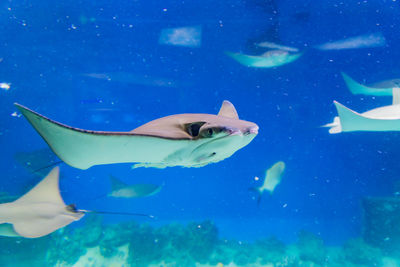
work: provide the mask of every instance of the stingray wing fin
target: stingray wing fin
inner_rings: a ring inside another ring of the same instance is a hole
[[[120,189],[123,188],[127,187],[128,185],[115,177],[111,175],[109,176],[110,178],[112,191],[115,191]]]
[[[341,127],[343,132],[358,131],[400,131],[400,119],[379,119],[371,118],[367,117],[348,108],[336,101],[334,101],[340,120]]]
[[[374,88],[363,85],[359,83],[354,80],[349,76],[343,72],[341,72],[341,74],[347,86],[351,92],[351,93],[355,95],[358,94],[368,95],[379,96],[391,96],[392,94],[392,88]]]
[[[56,155],[67,164],[73,167],[81,169],[87,169],[95,165],[118,163],[130,163],[134,162],[145,163],[163,163],[163,160],[170,154],[186,146],[188,140],[174,139],[161,136],[140,134],[129,132],[113,132],[91,131],[74,128],[49,119],[19,104],[15,104],[21,112],[47,143]]]
[[[59,167],[54,167],[50,172],[45,178],[28,192],[14,202],[18,203],[25,202],[29,203],[36,202],[47,202],[64,205],[65,207],[65,204],[60,194],[59,185]]]
[[[13,223],[13,227],[16,233],[22,237],[31,238],[36,238],[44,236],[49,234],[59,229],[68,225],[84,216],[84,213],[76,215],[79,217],[75,217],[61,214],[50,218],[37,216],[29,219],[30,220],[20,220],[17,222]]]

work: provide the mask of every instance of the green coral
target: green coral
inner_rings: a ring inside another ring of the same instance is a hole
[[[343,248],[346,261],[359,265],[366,266],[380,266],[382,259],[382,254],[380,250],[369,245],[362,240],[363,239],[357,238],[359,239],[351,239],[346,242]]]
[[[309,262],[313,262],[322,266],[326,260],[326,250],[322,238],[308,231],[303,230],[298,233],[298,241],[297,245],[299,252],[299,256],[302,261]]]

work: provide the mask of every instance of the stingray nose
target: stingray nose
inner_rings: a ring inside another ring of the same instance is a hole
[[[258,129],[260,128],[256,125],[254,126],[248,127],[244,133],[244,135],[254,134],[257,135],[258,133]]]

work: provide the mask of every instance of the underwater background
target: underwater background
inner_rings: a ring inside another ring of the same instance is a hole
[[[80,209],[151,214],[154,218],[113,215],[90,215],[46,237],[35,239],[0,237],[0,266],[400,266],[400,163],[400,136],[398,132],[351,132],[332,135],[321,126],[332,121],[336,114],[333,99],[360,112],[392,103],[390,97],[351,95],[341,75],[342,71],[363,84],[399,77],[400,42],[400,7],[398,1],[300,1],[288,0],[208,1],[8,1],[0,2],[0,83],[0,149],[1,191],[12,196],[22,195],[44,177],[26,168],[17,155],[46,149],[47,145],[12,104],[17,102],[61,123],[83,129],[111,131],[129,131],[151,120],[172,114],[189,113],[217,114],[223,99],[234,103],[240,118],[257,123],[260,133],[250,144],[223,161],[200,168],[131,168],[132,164],[116,164],[96,166],[83,171],[61,163],[61,193],[66,203],[76,203]],[[291,63],[270,68],[256,68],[240,64],[226,53],[230,52],[257,55],[265,51],[253,44],[265,41],[298,48],[303,55]],[[110,174],[127,183],[150,183],[163,185],[160,193],[145,198],[121,199],[103,197],[110,189]],[[258,206],[256,194],[248,189],[262,184],[254,176],[263,178],[266,170],[278,161],[285,161],[286,168],[281,182],[272,194],[264,193]],[[318,45],[343,39],[377,33],[385,38],[385,43],[376,47],[328,50],[316,49]],[[174,44],[164,33],[181,27],[190,29],[183,43]]]

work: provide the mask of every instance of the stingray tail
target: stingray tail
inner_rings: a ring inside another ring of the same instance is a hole
[[[257,194],[257,205],[259,206],[261,202],[262,193],[263,191],[262,192],[261,187],[250,187],[249,190],[250,191],[256,192]]]
[[[79,212],[90,213],[101,214],[118,215],[138,216],[147,217],[153,219],[155,218],[155,216],[148,214],[137,213],[123,212],[118,212],[106,211],[82,210],[78,210]]]

